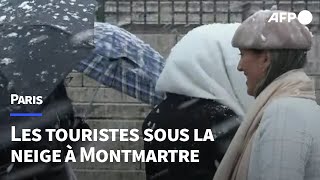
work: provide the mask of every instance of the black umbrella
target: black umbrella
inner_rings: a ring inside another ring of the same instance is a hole
[[[0,70],[1,72],[8,82],[7,86],[8,90],[13,89],[18,95],[43,96],[44,100],[68,74],[78,62],[88,56],[93,47],[87,43],[73,44],[73,36],[69,33],[53,26],[45,25],[29,25],[25,26],[11,25],[2,25],[0,28]]]
[[[34,25],[37,24],[48,24],[56,26],[62,29],[72,33],[77,33],[84,30],[93,28],[94,20],[95,4],[95,0],[0,0],[0,23],[17,24],[19,25],[24,24]]]
[[[47,96],[53,89],[71,70],[78,60],[87,55],[91,51],[87,48],[81,47],[75,48],[70,41],[71,35],[93,28],[94,22],[95,0],[4,0],[0,0],[0,24],[2,24],[0,28],[1,41],[0,48],[0,70],[8,80],[8,88],[14,87],[16,92],[22,95],[30,95]]]
[[[57,120],[57,113],[62,114],[69,111],[67,104],[63,101],[49,104],[45,106],[33,105],[24,106],[15,104],[11,106],[10,101],[10,94],[15,93],[19,95],[42,96],[46,104],[50,98],[46,99],[63,81],[63,80],[80,60],[86,58],[93,48],[92,44],[83,41],[87,36],[82,34],[74,36],[64,30],[48,25],[23,25],[25,26],[16,25],[2,24],[0,28],[0,120],[1,118],[0,127],[1,137],[5,137],[0,140],[1,163],[7,163],[8,151],[13,148],[19,149],[20,145],[25,147],[25,144],[18,142],[12,142],[10,134],[11,126],[15,126],[19,135],[22,129],[27,129],[55,127]],[[27,113],[30,112],[42,112],[42,118],[34,117],[10,117],[12,113]],[[21,171],[12,173],[11,175],[25,177],[27,173],[26,168]],[[38,147],[42,148],[44,144],[30,144],[34,148]],[[32,169],[29,173],[34,174],[39,170],[47,170],[41,168],[37,170]],[[0,179],[4,178],[3,177],[0,169]]]

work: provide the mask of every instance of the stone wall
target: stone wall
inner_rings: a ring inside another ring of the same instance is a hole
[[[109,88],[104,87],[82,74],[74,72],[68,75],[74,78],[72,80],[68,85],[68,94],[74,103],[76,114],[83,117],[87,111],[86,120],[93,130],[94,129],[108,128],[115,129],[129,129],[136,128],[140,129],[144,118],[150,110],[149,106],[141,103],[134,99]],[[111,180],[124,180],[129,179],[138,180],[144,178],[143,164],[139,162],[135,163],[111,163],[88,162],[84,163],[74,163],[73,165],[79,180],[88,180],[93,178],[96,180],[103,180],[107,178]],[[138,150],[143,148],[143,141],[135,142],[115,142],[109,141],[105,143],[95,143],[91,145],[99,149],[111,150],[124,149],[134,149]]]
[[[125,24],[129,23],[138,24],[203,24],[215,22],[225,23],[228,22],[241,22],[243,17],[241,16],[247,11],[261,9],[270,9],[272,6],[277,4],[277,1],[272,0],[264,1],[246,1],[232,0],[228,1],[220,0],[165,0],[146,0],[148,1],[140,0],[122,1],[116,0],[105,1],[105,11],[106,13],[105,17],[107,22],[117,24]],[[320,22],[319,17],[320,2],[316,0],[309,0],[307,5],[304,1],[299,1],[281,0],[278,4],[278,9],[290,11],[299,12],[302,10],[307,9],[312,12],[314,17],[312,23],[317,24]]]

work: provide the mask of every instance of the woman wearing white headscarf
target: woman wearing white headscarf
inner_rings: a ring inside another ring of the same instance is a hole
[[[210,25],[204,25],[194,29],[182,38],[172,49],[157,83],[156,90],[161,92],[165,92],[167,96],[165,100],[152,110],[146,119],[143,125],[143,129],[151,128],[155,130],[159,128],[164,129],[181,129],[185,128],[189,129],[189,136],[193,138],[193,129],[199,129],[200,137],[204,134],[205,130],[212,128],[214,134],[216,138],[214,142],[209,141],[205,142],[194,142],[192,138],[187,142],[145,142],[145,150],[174,149],[188,150],[195,149],[200,151],[199,163],[146,163],[146,175],[148,180],[173,179],[202,179],[200,180],[212,179],[216,168],[223,156],[229,143],[238,127],[247,105],[251,99],[246,94],[244,82],[244,76],[237,72],[236,67],[239,57],[239,51],[231,46],[231,38],[239,24],[212,24]]]

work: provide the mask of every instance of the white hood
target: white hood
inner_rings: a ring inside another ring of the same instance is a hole
[[[240,59],[239,50],[231,46],[231,41],[236,29],[241,24],[212,24],[200,26],[194,29],[184,36],[172,49],[165,66],[156,84],[156,91],[174,93],[194,97],[216,100],[232,109],[236,113],[241,116],[243,116],[248,105],[252,99],[247,95],[246,88],[245,78],[243,74],[237,71],[237,65]]]

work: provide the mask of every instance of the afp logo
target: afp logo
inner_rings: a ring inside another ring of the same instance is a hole
[[[268,21],[269,22],[290,22],[294,19],[297,18],[301,24],[306,25],[310,24],[312,21],[313,17],[310,11],[306,10],[302,10],[298,15],[298,18],[295,13],[291,12],[276,12],[272,14]]]

